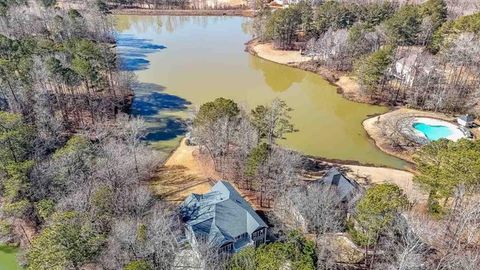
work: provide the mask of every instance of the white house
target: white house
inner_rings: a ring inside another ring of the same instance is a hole
[[[287,6],[292,4],[296,4],[300,2],[300,0],[274,0],[273,3],[274,3],[281,6]]]
[[[434,70],[435,66],[433,61],[427,61],[427,59],[432,60],[427,57],[421,57],[427,53],[423,48],[419,47],[399,47],[396,52],[396,59],[398,59],[390,70],[391,75],[402,81],[408,85],[412,86],[415,80],[416,76],[422,73],[424,74],[428,74]]]

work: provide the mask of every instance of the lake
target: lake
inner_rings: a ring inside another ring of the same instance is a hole
[[[293,110],[291,119],[299,132],[288,134],[281,144],[289,148],[311,155],[332,159],[351,160],[366,163],[397,168],[404,168],[405,162],[380,151],[368,137],[361,124],[369,116],[386,112],[387,108],[348,101],[336,92],[336,88],[321,77],[315,74],[264,60],[244,52],[245,44],[250,38],[251,19],[242,17],[162,16],[141,16],[119,15],[116,19],[118,47],[123,69],[134,71],[140,83],[134,88],[136,96],[132,105],[132,114],[144,117],[149,125],[149,134],[147,138],[160,148],[170,149],[176,145],[179,139],[186,131],[184,119],[191,116],[191,108],[220,97],[231,98],[248,109],[260,104],[266,104],[277,98],[284,99]]]

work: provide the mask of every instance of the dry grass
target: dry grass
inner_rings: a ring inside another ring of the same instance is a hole
[[[278,63],[283,64],[296,64],[308,61],[311,59],[306,56],[301,55],[300,51],[291,50],[285,51],[287,50],[278,50],[274,49],[271,43],[264,44],[257,44],[252,48],[256,55],[264,59]]]
[[[192,193],[202,194],[208,192],[212,185],[214,179],[218,179],[218,176],[209,164],[202,164],[196,157],[198,154],[198,148],[194,146],[187,146],[183,139],[179,146],[166,161],[165,165],[160,168],[157,172],[157,177],[152,181],[152,186],[156,194],[162,197],[168,201],[177,202],[183,201],[186,197]]]
[[[199,177],[190,173],[190,171],[184,166],[176,165],[178,166],[165,166],[159,169],[157,173],[158,177],[153,181],[152,186],[156,194],[164,198],[166,201],[179,202],[183,201],[186,197],[192,193],[202,194],[208,192],[211,187],[210,180]]]
[[[357,181],[361,186],[368,187],[375,184],[390,183],[399,186],[407,196],[410,202],[423,205],[427,202],[428,195],[418,184],[413,181],[414,174],[410,172],[386,168],[351,165],[346,165],[342,168],[346,168],[347,176]]]
[[[358,102],[367,103],[371,103],[371,101],[369,97],[365,95],[362,91],[359,83],[355,77],[345,76],[340,76],[338,80],[334,83],[337,85],[342,89],[342,93],[343,95],[346,99]]]

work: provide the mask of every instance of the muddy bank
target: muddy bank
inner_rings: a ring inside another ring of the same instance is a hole
[[[254,12],[253,10],[240,9],[224,9],[226,10],[218,9],[204,9],[200,10],[192,9],[156,9],[114,9],[111,14],[118,15],[160,15],[183,16],[234,16],[253,17]]]

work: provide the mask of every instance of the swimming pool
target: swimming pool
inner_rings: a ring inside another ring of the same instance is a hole
[[[455,141],[466,137],[464,133],[455,125],[445,121],[429,118],[416,118],[412,125],[418,135],[421,136],[426,137],[429,141],[433,141],[438,140],[443,138]]]

